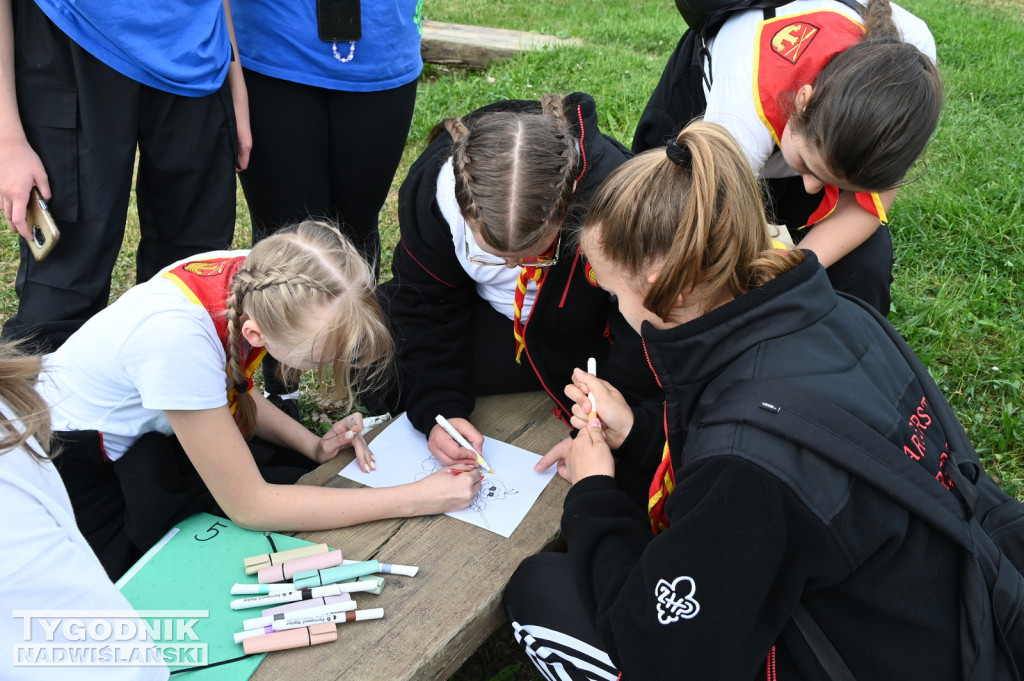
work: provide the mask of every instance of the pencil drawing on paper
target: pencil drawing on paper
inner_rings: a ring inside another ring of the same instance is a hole
[[[480,492],[469,507],[445,514],[508,538],[523,520],[529,510],[556,472],[553,466],[540,473],[534,468],[541,457],[537,454],[485,436],[483,445],[489,463],[497,473],[483,475]],[[356,457],[338,474],[358,483],[373,487],[404,485],[421,480],[431,474],[445,471],[448,467],[430,454],[425,436],[413,427],[406,414],[402,414],[385,427],[371,442],[377,465],[373,471],[368,472],[361,469]]]
[[[488,502],[500,501],[520,492],[516,489],[510,489],[500,480],[490,477],[485,477],[481,483],[481,488],[476,498],[469,508],[478,513],[486,528],[491,529],[484,512],[487,508]],[[432,456],[421,462],[422,473],[416,474],[415,479],[419,480],[435,472],[442,470],[446,466]]]

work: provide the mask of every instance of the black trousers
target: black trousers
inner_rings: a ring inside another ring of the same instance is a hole
[[[54,461],[67,489],[79,528],[99,558],[112,580],[116,580],[178,521],[196,513],[205,512],[224,515],[184,451],[176,437],[154,432],[143,435],[123,456],[113,463],[106,459],[99,432],[94,431],[63,431],[54,433],[53,450],[59,452]],[[276,484],[291,484],[317,464],[297,453],[254,438],[248,443],[265,481]]]
[[[691,121],[703,115],[706,105],[698,52],[699,43],[694,32],[687,29],[670,56],[659,82],[651,95],[635,131],[632,149],[638,153],[664,144],[669,137],[674,137]],[[827,269],[834,289],[854,295],[872,306],[885,316],[890,311],[893,258],[891,235],[888,227],[881,225],[872,237]],[[809,196],[804,190],[801,177],[769,179],[766,212],[773,223],[801,227],[821,202],[824,192]],[[796,243],[808,232],[791,229],[791,233]]]
[[[463,361],[469,366],[470,388],[474,395],[510,394],[542,390],[543,386],[523,353],[521,364],[515,361],[515,342],[512,320],[495,310],[492,304],[473,294],[470,305],[470,351]],[[393,370],[388,382],[377,390],[364,392],[361,398],[372,413],[398,413],[406,409],[406,401],[409,396],[409,384],[404,378],[412,373],[402,365],[402,350],[407,337],[405,331],[394,323],[394,317],[389,314],[396,345],[396,356]],[[377,296],[385,312],[389,313],[389,301],[394,292],[393,279],[378,286]],[[572,378],[567,376],[566,383]]]
[[[346,92],[295,83],[245,70],[254,143],[248,169],[239,175],[252,219],[254,244],[283,226],[311,217],[322,218],[337,222],[379,274],[380,244],[378,218],[404,150],[415,105],[416,81],[394,89],[376,92]],[[264,363],[264,379],[269,393],[292,393],[298,386],[285,386],[276,376],[277,361],[269,357]]]
[[[49,21],[32,0],[13,0],[16,86],[20,115],[27,137],[46,169],[53,195],[49,207],[61,231],[61,240],[47,260],[37,264],[22,241],[16,286],[20,307],[3,327],[3,339],[34,336],[41,352],[53,350],[86,320],[107,305],[112,272],[124,235],[136,156],[139,160],[135,192],[141,233],[136,261],[138,282],[146,280],[169,263],[204,251],[228,248],[234,231],[236,139],[234,112],[227,84],[210,96],[194,98],[170,94],[128,79],[88,54]]]
[[[523,561],[512,576],[504,594],[504,605],[515,638],[545,679],[564,681],[616,681],[618,673],[613,662],[603,650],[592,621],[584,611],[565,553],[540,553]]]

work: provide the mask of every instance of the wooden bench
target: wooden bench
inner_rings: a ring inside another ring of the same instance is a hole
[[[252,678],[257,681],[344,679],[352,681],[447,680],[505,618],[500,601],[507,581],[522,559],[557,544],[562,503],[569,485],[556,474],[525,519],[509,539],[443,515],[372,522],[355,527],[297,534],[302,538],[340,548],[347,557],[420,566],[417,577],[388,577],[381,595],[355,596],[361,608],[384,607],[385,620],[339,625],[338,642],[269,654]],[[565,425],[551,414],[551,400],[544,392],[479,398],[472,420],[483,434],[541,454],[569,434]],[[360,486],[336,475],[352,458],[351,454],[325,464],[303,478],[300,483],[336,487]]]
[[[577,38],[564,38],[524,31],[473,26],[424,20],[422,24],[421,56],[425,62],[447,65],[474,68],[484,68],[489,62],[504,60],[527,51],[567,46],[579,46],[583,42]]]

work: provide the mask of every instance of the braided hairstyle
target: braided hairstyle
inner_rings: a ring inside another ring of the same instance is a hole
[[[516,252],[531,248],[560,228],[569,212],[573,193],[573,181],[579,158],[577,145],[566,118],[561,96],[546,93],[541,101],[541,113],[495,111],[468,119],[450,118],[443,123],[453,139],[452,150],[456,196],[460,210],[469,227],[489,246],[497,251]]]
[[[393,342],[385,316],[375,296],[375,276],[372,266],[363,259],[353,244],[334,227],[323,222],[308,220],[281,230],[257,243],[232,281],[226,306],[229,340],[228,374],[231,382],[237,384],[247,382],[242,365],[241,326],[246,316],[256,321],[265,336],[290,349],[292,356],[308,357],[316,361],[320,386],[326,386],[333,380],[335,399],[341,399],[350,407],[355,398],[354,385],[372,386],[382,379],[382,373],[393,352]],[[255,430],[255,403],[247,391],[239,395],[236,419],[240,429],[248,438]],[[311,328],[310,313],[325,305],[329,310],[326,320],[316,328]]]
[[[892,8],[888,0],[870,0],[864,14],[865,34],[863,40],[835,55],[814,80],[812,96],[802,111],[795,111],[789,121],[795,132],[819,150],[829,170],[854,186],[880,191],[896,187],[914,162],[923,152],[937,126],[942,103],[942,84],[935,64],[915,46],[904,41],[892,18]]]
[[[635,290],[644,295],[644,306],[667,320],[680,295],[693,296],[697,290],[711,300],[725,291],[735,297],[778,276],[804,260],[803,252],[773,250],[768,235],[760,188],[740,147],[729,133],[718,124],[699,121],[686,126],[668,147],[660,147],[644,152],[615,169],[601,185],[590,202],[581,236],[584,251],[597,248],[603,258],[635,285]],[[654,267],[660,267],[656,280],[650,284],[647,277]]]

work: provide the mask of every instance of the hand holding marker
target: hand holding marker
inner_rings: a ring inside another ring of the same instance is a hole
[[[463,448],[473,451],[476,455],[478,465],[483,468],[489,473],[494,474],[493,470],[483,457],[481,453],[477,452],[464,436],[451,425],[442,415],[438,414],[435,418],[436,422]]]

